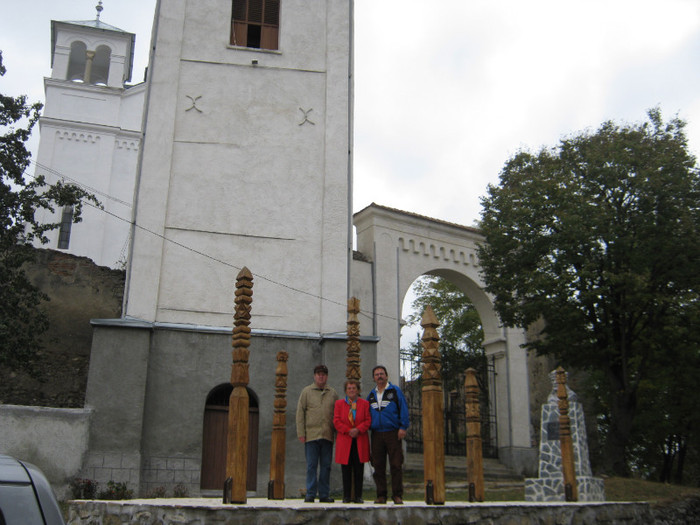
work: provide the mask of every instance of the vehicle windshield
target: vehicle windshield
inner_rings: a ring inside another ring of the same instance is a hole
[[[0,525],[11,524],[41,524],[45,523],[44,519],[39,508],[33,488],[30,484],[6,484],[0,483]]]

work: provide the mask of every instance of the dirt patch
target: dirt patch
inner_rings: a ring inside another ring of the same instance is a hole
[[[43,338],[44,348],[32,361],[32,372],[11,370],[0,365],[0,404],[78,408],[84,405],[92,337],[91,318],[120,318],[125,278],[125,272],[95,265],[92,260],[52,250],[38,249],[36,261],[25,267],[31,281],[50,297],[50,301],[44,305],[50,319],[50,328]]]

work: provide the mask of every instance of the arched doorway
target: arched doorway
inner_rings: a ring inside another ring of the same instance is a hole
[[[204,415],[200,489],[205,490],[222,490],[226,475],[227,438],[228,434],[228,414],[229,400],[233,387],[229,382],[213,388],[207,397]],[[259,410],[257,397],[253,391],[248,388],[249,402],[249,427],[247,481],[246,485],[247,491],[255,491],[257,484],[257,473]]]

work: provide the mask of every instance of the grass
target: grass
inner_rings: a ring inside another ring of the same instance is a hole
[[[675,501],[690,497],[700,497],[700,487],[693,487],[654,482],[631,478],[610,477],[605,479],[606,500],[612,502],[628,502],[646,501],[654,503]],[[486,483],[485,492],[485,502],[509,502],[524,501],[524,490],[522,482],[512,481],[513,482]],[[409,470],[404,473],[404,500],[409,501],[424,501],[424,487],[423,472],[415,470]],[[468,494],[464,477],[448,472],[446,474],[447,493],[446,498],[448,502],[468,501]],[[363,489],[363,499],[367,502],[372,502],[377,496],[373,482],[365,482]],[[67,503],[59,502],[65,518],[67,516]],[[336,501],[342,500],[342,495],[334,494]],[[388,484],[390,487],[390,476],[388,476]]]
[[[612,477],[604,479],[605,485],[606,501],[615,502],[635,502],[639,501],[658,502],[676,501],[689,497],[700,497],[700,487],[694,487],[655,482],[631,478]],[[485,492],[485,501],[499,502],[514,501],[524,501],[524,487],[522,481],[486,483]],[[413,470],[404,472],[404,499],[408,501],[424,501],[424,483],[422,471]],[[464,476],[456,475],[447,471],[446,476],[447,493],[445,498],[449,501],[468,501],[468,493]],[[372,501],[377,496],[372,483],[365,483],[363,494],[364,501]]]

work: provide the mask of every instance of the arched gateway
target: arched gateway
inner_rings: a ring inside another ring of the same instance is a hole
[[[433,275],[447,278],[461,289],[475,305],[481,318],[485,338],[483,343],[487,356],[494,358],[496,379],[495,388],[498,410],[496,415],[499,456],[501,460],[515,470],[522,472],[534,464],[535,454],[531,446],[528,379],[526,351],[520,347],[525,341],[524,331],[502,326],[489,297],[483,290],[484,284],[479,273],[477,245],[484,240],[477,229],[450,223],[377,205],[372,204],[354,215],[354,223],[357,233],[357,250],[370,261],[371,279],[374,285],[371,298],[363,298],[363,312],[370,312],[374,333],[381,336],[377,349],[377,359],[389,367],[390,377],[399,378],[398,354],[402,302],[413,281],[421,275]]]

